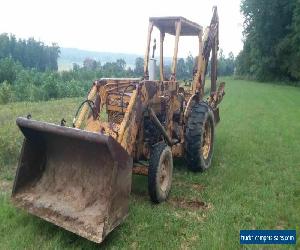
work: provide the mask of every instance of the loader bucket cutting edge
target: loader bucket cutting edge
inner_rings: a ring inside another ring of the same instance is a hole
[[[26,210],[30,213],[88,239],[98,243],[102,242],[106,235],[123,221],[127,217],[132,173],[132,159],[127,153],[112,137],[82,130],[22,118],[18,118],[16,122],[25,137],[18,165],[12,193],[12,200],[15,205]]]

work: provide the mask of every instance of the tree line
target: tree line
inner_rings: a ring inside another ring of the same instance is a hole
[[[197,59],[197,57],[193,57],[190,53],[186,58],[179,58],[177,63],[176,76],[177,80],[192,80],[195,68],[195,62]],[[220,50],[218,61],[218,65],[217,67],[219,76],[230,76],[234,74],[235,68],[235,58],[232,52],[229,53],[227,57],[224,55],[223,50]],[[131,70],[136,77],[143,76],[144,72],[144,58],[138,57],[135,61],[135,65],[133,71],[129,66],[128,71],[130,72]],[[171,64],[169,63],[164,64],[164,74],[167,79],[171,76]],[[156,66],[157,79],[159,79],[159,61]],[[210,61],[208,64],[208,69],[207,71],[209,75],[210,69]]]
[[[119,59],[114,62],[107,62],[103,64],[99,61],[88,58],[84,60],[83,65],[74,64],[72,69],[67,71],[54,71],[49,70],[42,72],[35,68],[26,68],[19,62],[14,60],[10,57],[0,59],[0,104],[17,101],[46,101],[50,99],[84,96],[90,88],[92,82],[96,79],[104,77],[143,77],[144,63],[143,58],[137,57],[133,68],[127,66],[123,59]],[[184,59],[182,58],[178,60],[178,65],[177,76],[178,80],[188,80],[192,79],[193,71],[193,66],[195,59],[191,55]],[[234,70],[234,58],[225,58],[222,54],[220,57],[218,70],[221,75],[231,75]],[[165,65],[165,75],[171,74],[170,65]],[[157,79],[159,79],[159,67],[157,64]]]
[[[0,35],[0,59],[11,58],[15,61],[19,62],[24,68],[34,68],[38,70],[43,72],[47,70],[58,70],[58,66],[57,61],[59,56],[60,50],[58,45],[54,43],[50,46],[45,45],[43,42],[37,41],[33,38],[25,39],[16,39],[15,35],[9,34],[4,33]]]
[[[242,0],[241,5],[241,11],[245,18],[244,25],[244,44],[243,49],[237,57],[237,74],[264,81],[275,80],[300,81],[300,1],[298,0]]]
[[[60,98],[85,96],[88,92],[94,79],[99,79],[103,77],[136,77],[138,73],[133,69],[126,67],[126,63],[123,59],[119,59],[115,62],[108,62],[102,65],[101,63],[87,58],[82,65],[74,64],[72,70],[62,71],[49,70],[42,72],[35,68],[26,68],[19,62],[14,60],[10,57],[0,59],[0,104],[4,104],[9,102],[22,101],[46,101],[50,99],[56,99]]]
[[[60,50],[57,45],[47,46],[44,43],[36,41],[32,38],[25,40],[21,39],[17,40],[14,35],[1,34],[0,37],[0,104],[16,101],[45,101],[51,99],[82,96],[86,95],[93,81],[103,77],[142,77],[144,69],[144,59],[140,57],[136,58],[134,66],[127,66],[125,59],[118,59],[113,62],[107,62],[103,64],[99,61],[89,58],[84,60],[82,65],[74,64],[72,69],[67,71],[58,71],[57,62]],[[177,80],[189,80],[193,78],[194,63],[196,59],[191,54],[186,58],[179,58],[177,66]],[[218,65],[218,69],[219,75],[232,75],[235,67],[233,53],[229,54],[227,59],[221,50]],[[171,65],[167,62],[164,66],[166,78],[170,77]],[[157,79],[159,79],[159,65],[157,65]]]
[[[127,67],[125,59],[118,59],[114,62],[106,62],[103,66],[100,61],[96,61],[95,59],[87,58],[83,61],[83,68],[90,70],[100,70],[109,77],[142,77],[144,73],[144,59],[141,57],[137,57],[133,68]],[[185,58],[179,58],[177,63],[176,78],[179,80],[189,80],[193,78],[195,67],[195,61],[198,59],[190,54]],[[227,57],[224,54],[222,48],[219,53],[218,64],[218,68],[217,66],[219,76],[230,76],[234,74],[235,66],[235,58],[232,52],[229,53]],[[168,63],[164,63],[164,74],[166,79],[170,78],[171,72],[171,65],[169,61]],[[159,79],[159,62],[157,62],[156,67],[156,78]],[[77,64],[73,64],[73,70],[78,70],[81,66]],[[210,71],[210,63],[209,61],[207,73],[211,72]]]

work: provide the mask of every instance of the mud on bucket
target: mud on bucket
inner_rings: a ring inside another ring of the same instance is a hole
[[[124,220],[128,213],[128,207],[132,174],[132,159],[122,147],[111,137],[95,133],[22,118],[17,118],[17,124],[25,137],[16,174],[12,195],[12,200],[15,205],[22,208],[35,215],[66,229],[90,240],[100,243],[106,235]]]

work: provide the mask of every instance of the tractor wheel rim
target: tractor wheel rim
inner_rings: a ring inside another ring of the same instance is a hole
[[[205,123],[203,136],[202,151],[203,157],[205,160],[208,159],[210,153],[211,147],[212,133],[211,128],[211,124],[209,118]]]
[[[160,177],[160,187],[163,192],[165,192],[167,190],[169,183],[169,178],[170,178],[169,174],[170,170],[169,161],[166,159],[164,159],[161,166]]]

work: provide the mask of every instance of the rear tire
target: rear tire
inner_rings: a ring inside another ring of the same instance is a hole
[[[158,142],[160,143],[155,144],[152,149],[150,153],[149,169],[148,174],[148,189],[151,200],[155,203],[159,203],[165,201],[169,194],[171,188],[173,168],[173,161],[171,148],[163,142]]]
[[[190,117],[188,118],[185,133],[185,156],[188,168],[193,171],[197,172],[206,170],[210,167],[213,154],[214,142],[214,116],[212,110],[205,102],[201,102],[194,105],[191,110]]]

